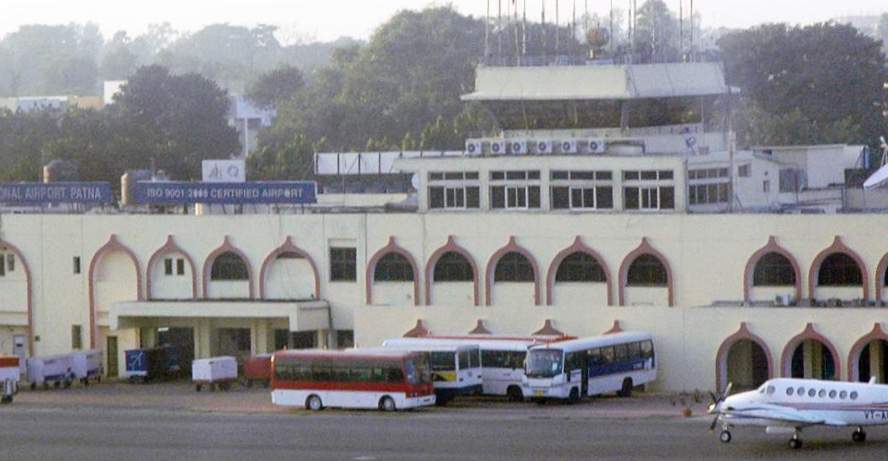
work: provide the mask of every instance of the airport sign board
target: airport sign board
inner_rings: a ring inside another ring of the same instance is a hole
[[[209,182],[138,182],[134,188],[134,203],[144,205],[211,204],[229,205],[234,204],[313,204],[317,202],[316,191],[317,187],[315,182],[307,181],[281,181],[279,182],[227,182],[223,183]]]
[[[246,168],[244,160],[202,160],[202,178],[204,182],[231,183],[242,183],[246,181]]]
[[[54,204],[110,204],[114,202],[114,197],[109,182],[52,182],[50,183],[0,183],[0,202],[9,206],[40,206]]]

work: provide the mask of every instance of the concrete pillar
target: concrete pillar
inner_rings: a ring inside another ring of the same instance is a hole
[[[208,358],[212,356],[211,345],[211,336],[212,330],[210,320],[198,320],[195,325],[194,330],[195,352],[195,358]]]
[[[139,332],[141,341],[141,348],[149,348],[157,346],[157,328],[153,327],[142,327]]]
[[[874,340],[869,343],[869,357],[871,376],[876,377],[879,383],[884,384],[885,382],[885,371],[882,366],[883,362],[883,357],[882,344],[881,340]]]
[[[317,333],[316,345],[317,343],[318,348],[322,349],[326,349],[330,347],[328,339],[328,330],[317,330],[316,335]]]

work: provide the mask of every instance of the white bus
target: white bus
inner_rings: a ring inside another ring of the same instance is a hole
[[[482,392],[482,376],[480,362],[480,351],[476,344],[441,343],[437,344],[427,342],[419,338],[400,338],[387,340],[383,344],[383,348],[427,353],[429,358],[429,364],[435,389],[436,401],[437,405],[445,405],[456,396],[477,395]]]
[[[524,395],[531,399],[541,402],[550,399],[560,399],[574,402],[584,397],[614,392],[623,397],[630,397],[634,387],[644,385],[655,380],[657,376],[656,359],[652,337],[649,333],[635,332],[625,332],[617,334],[579,339],[532,347],[528,353],[525,370]]]

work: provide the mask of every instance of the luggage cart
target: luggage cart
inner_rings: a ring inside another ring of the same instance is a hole
[[[195,385],[195,391],[200,392],[205,385],[211,390],[219,389],[225,391],[230,389],[232,383],[237,381],[238,375],[237,362],[234,357],[227,356],[204,359],[200,359],[192,361],[192,380]]]
[[[18,357],[0,357],[0,404],[11,404],[18,391],[18,384],[20,377],[20,362]]]
[[[32,357],[27,359],[27,378],[32,390],[40,386],[47,390],[51,384],[55,388],[63,387],[68,389],[74,381],[73,364],[73,358],[71,354],[58,355],[43,357]]]
[[[84,386],[88,386],[91,381],[101,382],[102,376],[104,372],[103,361],[103,352],[96,350],[90,350],[88,351],[79,351],[72,353],[72,368],[75,379],[80,381]]]
[[[263,354],[254,356],[245,361],[244,366],[244,379],[247,387],[251,387],[255,383],[260,384],[267,388],[270,384],[271,372],[271,360],[272,354]]]
[[[176,376],[180,370],[178,351],[174,347],[168,346],[154,348],[129,350],[125,352],[126,364],[126,369],[125,376],[129,382],[134,383],[138,382],[147,383],[152,381],[169,379]]]

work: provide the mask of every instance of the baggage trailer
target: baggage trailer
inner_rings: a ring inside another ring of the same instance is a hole
[[[74,381],[75,377],[73,370],[73,358],[71,354],[58,355],[43,357],[32,357],[27,359],[27,378],[30,383],[31,389],[33,390],[42,385],[44,389],[48,389],[51,383],[56,388],[63,386],[68,389]]]
[[[18,384],[20,377],[20,362],[18,357],[12,357],[0,356],[0,404],[11,404],[15,395],[18,390]]]
[[[195,385],[195,391],[200,392],[205,385],[211,390],[215,390],[217,387],[221,390],[226,391],[230,389],[232,383],[237,381],[238,375],[237,361],[234,357],[226,356],[194,360],[192,363],[192,380]]]
[[[180,370],[178,351],[174,347],[168,346],[154,348],[127,350],[125,353],[126,367],[125,377],[132,383],[140,382],[145,383],[157,380],[162,380],[171,378],[177,375]]]
[[[269,386],[271,378],[271,360],[272,354],[263,354],[254,356],[245,361],[244,366],[244,376],[247,387],[251,387],[254,383],[260,384],[267,388]]]
[[[84,386],[88,386],[91,380],[101,382],[102,376],[104,372],[103,361],[103,352],[96,350],[90,350],[86,351],[79,351],[71,353],[72,359],[72,367],[75,379],[79,380]]]

